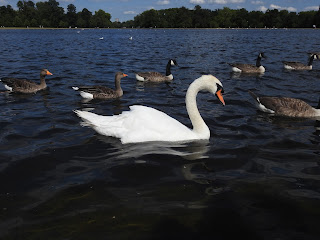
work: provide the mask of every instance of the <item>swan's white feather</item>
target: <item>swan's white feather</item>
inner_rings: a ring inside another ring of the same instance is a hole
[[[135,105],[130,107],[130,111],[125,111],[119,115],[111,116],[103,116],[88,112],[76,110],[75,113],[84,121],[81,125],[89,126],[96,130],[99,134],[119,138],[122,143],[132,143],[156,141],[173,142],[185,142],[197,140],[208,140],[210,137],[210,131],[201,116],[197,108],[196,97],[199,91],[206,90],[217,95],[217,96],[223,105],[225,104],[221,93],[223,92],[223,87],[220,81],[212,75],[203,75],[191,83],[186,94],[186,107],[193,129],[188,128],[175,119],[160,111],[150,107]]]
[[[83,125],[92,127],[94,129],[100,134],[113,137],[120,138],[122,143],[142,142],[151,141],[185,141],[198,139],[197,134],[187,127],[175,119],[160,111],[149,107],[137,105],[130,106],[130,111],[125,111],[119,115],[109,116],[102,116],[89,112],[76,110],[75,113],[84,121]]]

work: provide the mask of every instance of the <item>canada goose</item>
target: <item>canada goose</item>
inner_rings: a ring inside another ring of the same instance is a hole
[[[301,118],[309,118],[320,117],[320,109],[318,109],[320,106],[320,98],[317,108],[314,108],[305,102],[299,99],[286,97],[273,97],[267,96],[259,97],[255,94],[249,90],[249,94],[255,99],[255,104],[259,110],[264,112],[273,114],[277,116],[283,116]]]
[[[178,66],[177,61],[173,59],[170,59],[167,64],[166,67],[166,75],[164,75],[158,72],[136,72],[135,75],[137,80],[140,81],[160,82],[167,82],[173,80],[173,76],[171,72],[171,66]]]
[[[94,99],[109,99],[121,97],[123,94],[123,90],[122,90],[120,82],[122,78],[128,76],[128,75],[121,72],[117,72],[115,75],[115,90],[112,89],[104,86],[96,86],[98,85],[92,86],[88,86],[72,87],[75,91],[80,91],[80,95],[84,98],[89,100]]]
[[[309,55],[308,64],[306,65],[299,62],[289,61],[283,61],[284,67],[285,69],[290,70],[312,70],[312,64],[314,59],[317,59],[317,54],[313,54],[315,53]]]
[[[122,114],[113,116],[102,116],[90,112],[75,110],[74,112],[84,121],[82,125],[91,127],[100,134],[120,138],[122,143],[129,143],[155,141],[176,142],[181,142],[199,140],[208,140],[210,137],[210,130],[202,118],[197,107],[197,102],[196,97],[198,92],[202,90],[206,90],[216,95],[223,105],[225,104],[222,94],[223,92],[223,87],[220,81],[212,75],[203,75],[191,83],[186,94],[186,106],[193,128],[194,129],[190,129],[175,119],[162,112],[150,107],[135,105],[130,107],[130,111],[123,112]]]
[[[307,54],[311,55],[315,54],[318,60],[319,58],[320,60],[320,52],[311,52]]]
[[[45,81],[45,77],[48,75],[54,75],[46,69],[42,69],[40,73],[40,84],[38,84],[32,81],[26,79],[12,78],[7,77],[3,78],[0,80],[4,85],[5,88],[11,92],[22,93],[36,93],[37,91],[45,89],[47,86]]]
[[[232,66],[232,70],[233,72],[242,73],[263,73],[265,72],[265,68],[261,65],[261,59],[266,57],[263,52],[260,52],[256,60],[256,65],[240,63],[229,63],[230,66]]]

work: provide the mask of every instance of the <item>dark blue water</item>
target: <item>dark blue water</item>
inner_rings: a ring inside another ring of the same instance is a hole
[[[47,68],[54,75],[47,77],[48,90],[30,95],[0,93],[0,237],[6,239],[228,239],[240,236],[249,239],[319,239],[320,233],[318,222],[320,215],[320,136],[317,121],[273,117],[256,110],[247,91],[252,90],[258,94],[301,98],[313,106],[318,104],[320,85],[320,61],[314,61],[312,72],[292,72],[283,70],[281,60],[307,62],[307,52],[320,51],[320,36],[318,30],[253,30],[218,29],[214,30],[169,30],[151,29],[73,30],[0,30],[0,77],[14,76],[37,80],[41,68]],[[88,109],[99,114],[108,115],[119,114],[133,104],[141,104],[153,107],[165,112],[191,127],[185,108],[184,99],[187,88],[194,79],[209,73],[215,75],[224,85],[226,106],[220,105],[215,97],[207,93],[201,93],[197,98],[200,111],[211,131],[210,141],[184,144],[162,143],[150,143],[122,145],[119,140],[99,135],[89,128],[81,127],[79,118],[72,111],[76,109]],[[85,102],[71,87],[83,84],[100,84],[113,87],[114,75],[118,70],[130,75],[122,80],[123,98],[115,100]],[[180,66],[172,69],[175,80],[170,84],[145,84],[136,82],[133,72],[153,70],[165,73],[165,66],[169,58],[175,58]],[[269,58],[261,60],[267,71],[264,75],[233,75],[227,62],[242,62],[253,63],[261,50]]]

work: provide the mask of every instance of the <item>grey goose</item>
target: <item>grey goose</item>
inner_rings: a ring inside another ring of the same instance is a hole
[[[42,69],[40,73],[40,84],[38,84],[32,81],[26,79],[16,78],[7,77],[3,78],[0,80],[4,85],[5,88],[10,92],[21,93],[25,93],[29,94],[30,93],[36,93],[36,92],[41,90],[46,89],[47,85],[46,86],[45,77],[48,75],[54,75],[46,69]]]
[[[121,72],[117,72],[115,75],[115,89],[107,88],[109,87],[101,86],[97,85],[91,86],[86,85],[77,87],[72,87],[75,91],[80,91],[80,95],[84,98],[88,100],[95,99],[102,99],[100,100],[108,99],[112,99],[121,97],[123,95],[123,91],[121,87],[121,83],[120,83],[122,78],[128,76],[128,75]]]

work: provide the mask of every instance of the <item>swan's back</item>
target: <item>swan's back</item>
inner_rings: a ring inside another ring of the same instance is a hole
[[[175,119],[162,112],[152,108],[144,106],[135,105],[130,107],[130,111],[125,111],[119,115],[109,116],[103,116],[88,112],[82,111],[75,111],[78,116],[84,121],[83,125],[89,126],[95,129],[100,134],[120,138],[122,143],[142,142],[151,141],[185,141],[195,139],[197,139],[196,134],[190,129],[185,126]]]

